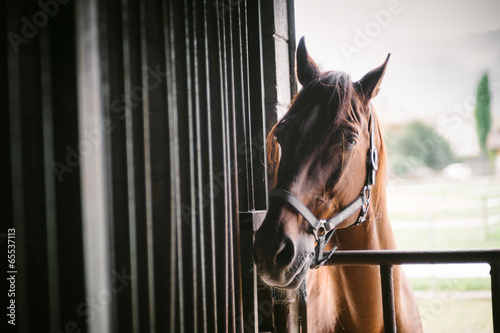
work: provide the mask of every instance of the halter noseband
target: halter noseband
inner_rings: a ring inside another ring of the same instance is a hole
[[[270,191],[269,197],[279,199],[293,206],[308,222],[311,226],[317,243],[315,249],[315,256],[310,268],[319,268],[329,259],[337,247],[328,252],[324,252],[325,247],[335,232],[335,228],[358,210],[360,208],[360,213],[357,221],[345,228],[360,224],[365,221],[370,204],[371,188],[375,183],[376,177],[376,172],[378,169],[378,153],[375,144],[372,115],[370,110],[369,128],[370,132],[370,145],[369,156],[367,164],[367,173],[364,187],[359,195],[350,205],[328,220],[319,219],[296,197],[291,193],[284,189],[276,188]]]

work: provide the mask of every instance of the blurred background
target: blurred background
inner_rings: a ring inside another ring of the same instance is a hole
[[[389,161],[388,206],[399,249],[500,248],[500,2],[496,0],[443,0],[439,1],[381,0],[340,1],[336,0],[295,0],[295,7],[297,40],[305,35],[308,51],[322,70],[340,70],[350,73],[353,81],[382,63],[388,53],[392,54],[381,91],[374,101],[385,135]],[[489,265],[406,265],[405,269],[416,292],[426,332],[492,332]]]

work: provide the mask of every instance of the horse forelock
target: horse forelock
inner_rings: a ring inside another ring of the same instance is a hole
[[[280,161],[280,146],[276,137],[279,126],[286,122],[300,121],[305,122],[311,114],[311,110],[318,110],[319,113],[314,121],[321,126],[321,142],[316,142],[320,147],[327,144],[331,136],[336,135],[342,135],[341,129],[347,127],[352,127],[359,124],[362,118],[362,106],[351,79],[350,75],[344,72],[336,71],[330,71],[322,73],[316,77],[294,97],[286,114],[271,129],[266,139],[267,155],[267,159],[269,171],[275,186],[277,182],[277,177]]]

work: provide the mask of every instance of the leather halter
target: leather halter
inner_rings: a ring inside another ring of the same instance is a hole
[[[359,224],[365,221],[370,204],[371,188],[375,183],[376,177],[376,172],[378,169],[378,154],[375,143],[372,116],[371,109],[370,112],[369,126],[370,134],[370,148],[368,153],[367,166],[367,172],[365,184],[357,198],[349,205],[333,217],[327,220],[319,219],[295,196],[287,190],[276,188],[270,191],[269,197],[278,199],[289,204],[305,218],[311,226],[316,240],[315,256],[310,268],[319,268],[329,259],[337,247],[328,252],[324,252],[324,248],[334,234],[336,227],[357,211],[360,208],[360,213],[358,219],[352,224],[344,228],[347,228]]]

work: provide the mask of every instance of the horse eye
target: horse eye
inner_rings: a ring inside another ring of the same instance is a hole
[[[345,148],[349,150],[353,148],[356,144],[357,143],[357,139],[356,135],[352,134],[350,135],[348,135],[345,139]]]

